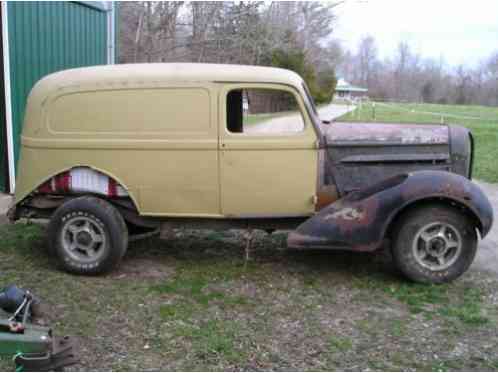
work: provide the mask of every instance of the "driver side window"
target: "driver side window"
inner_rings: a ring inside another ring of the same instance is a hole
[[[291,93],[285,90],[260,88],[249,88],[245,89],[235,89],[228,92],[226,101],[227,107],[227,128],[230,133],[235,133],[251,135],[265,134],[265,135],[294,133],[304,131],[304,120],[295,96]]]

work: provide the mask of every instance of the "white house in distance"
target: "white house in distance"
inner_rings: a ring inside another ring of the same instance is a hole
[[[368,89],[352,85],[352,84],[341,78],[339,78],[336,86],[334,99],[343,99],[352,100],[368,98]]]

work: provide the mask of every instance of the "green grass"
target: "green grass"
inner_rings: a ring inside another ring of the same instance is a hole
[[[489,318],[483,315],[482,304],[482,295],[480,289],[470,288],[465,288],[465,289],[457,305],[445,305],[438,310],[439,314],[446,317],[459,319],[462,322],[468,325],[479,325],[486,324],[490,322]]]
[[[283,116],[284,115],[280,115],[277,113],[273,113],[271,114],[250,114],[244,115],[244,117],[243,121],[244,125],[252,125],[262,123],[269,120]]]
[[[196,352],[197,357],[204,360],[208,360],[222,356],[227,360],[233,363],[241,361],[244,355],[243,351],[236,348],[237,329],[240,329],[237,324],[229,322],[222,322],[214,320],[209,320],[201,325],[199,328],[192,329],[190,336],[192,340],[193,348]]]
[[[359,288],[367,292],[371,292],[377,290],[381,291],[406,305],[410,313],[415,314],[422,314],[427,320],[431,320],[435,318],[441,318],[446,322],[466,326],[477,326],[487,324],[491,322],[483,308],[483,294],[481,290],[458,282],[453,284],[433,285],[416,284],[410,282],[394,283],[380,276],[373,276],[366,281],[363,279],[354,280],[353,284]],[[402,324],[397,321],[393,324],[393,334],[403,334]]]
[[[349,338],[335,336],[331,336],[329,339],[328,343],[329,351],[334,352],[345,352],[351,350],[353,346],[353,341]]]
[[[290,252],[281,250],[285,235],[270,235],[256,231],[250,263],[244,263],[244,242],[241,232],[234,231],[219,233],[190,230],[182,230],[165,242],[154,239],[132,243],[120,268],[105,276],[86,277],[70,275],[59,270],[45,252],[45,234],[43,228],[29,223],[0,227],[0,285],[15,284],[30,289],[42,299],[49,311],[45,320],[53,329],[55,335],[70,335],[77,338],[82,356],[81,364],[70,370],[137,371],[151,370],[194,371],[325,370],[372,369],[395,370],[496,370],[496,344],[498,340],[496,303],[497,280],[471,271],[461,279],[445,286],[426,286],[411,284],[374,254],[337,252]],[[465,345],[457,365],[452,365],[450,353],[457,343]],[[0,370],[13,370],[10,357],[0,358]]]
[[[373,103],[365,103],[355,110],[337,119],[337,121],[350,121],[371,122],[369,121],[404,123],[445,123],[461,125],[467,127],[472,131],[475,141],[475,149],[474,172],[473,177],[490,182],[498,183],[498,168],[495,161],[498,157],[498,108],[494,107],[424,104],[376,103],[374,107]],[[479,119],[472,119],[468,117],[475,117]]]
[[[262,123],[273,119],[282,117],[289,116],[297,115],[299,113],[296,111],[283,111],[281,112],[270,113],[256,114],[245,114],[244,117],[243,121],[244,125],[252,125]]]
[[[391,331],[392,335],[393,335],[396,337],[400,337],[406,334],[405,322],[403,320],[395,319],[393,321],[392,319]]]

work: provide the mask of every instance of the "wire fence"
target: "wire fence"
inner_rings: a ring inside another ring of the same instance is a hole
[[[443,118],[448,118],[461,119],[470,120],[491,121],[498,121],[498,117],[492,118],[488,118],[480,116],[463,115],[451,113],[437,112],[426,111],[407,108],[399,105],[395,105],[390,103],[378,102],[373,102],[372,105],[374,106],[377,104],[381,106],[389,107],[391,108],[395,108],[399,110],[404,110],[410,112],[416,113],[433,116]]]
[[[341,102],[351,108],[349,118],[356,120],[381,121],[391,117],[403,117],[403,119],[421,120],[425,122],[441,123],[456,122],[483,122],[498,123],[498,107],[465,106],[451,105],[430,104],[407,102],[378,101],[358,100],[344,100]],[[470,113],[464,110],[470,109]],[[443,110],[447,108],[448,112]]]

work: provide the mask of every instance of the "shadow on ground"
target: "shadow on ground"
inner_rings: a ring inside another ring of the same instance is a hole
[[[286,234],[280,232],[269,235],[262,232],[255,232],[255,238],[250,250],[249,261],[245,262],[245,240],[243,232],[237,231],[216,232],[210,231],[188,230],[178,232],[167,240],[161,240],[152,238],[145,241],[132,243],[124,260],[124,267],[127,268],[136,261],[151,261],[157,263],[169,263],[193,265],[213,264],[238,267],[251,266],[258,266],[270,270],[274,267],[283,273],[290,275],[294,274],[333,275],[339,277],[347,278],[353,275],[381,274],[389,278],[393,281],[405,281],[393,266],[388,250],[382,250],[375,253],[360,253],[344,251],[324,250],[291,250],[286,248]]]

